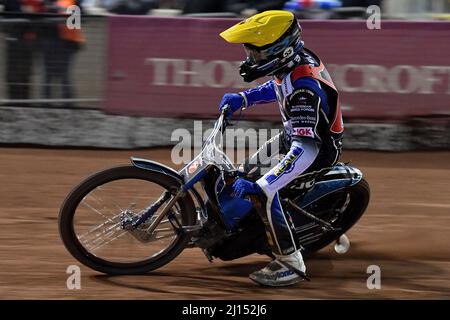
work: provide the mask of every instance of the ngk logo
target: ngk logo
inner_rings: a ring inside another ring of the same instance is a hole
[[[188,86],[192,87],[235,88],[247,88],[254,87],[257,83],[244,83],[240,76],[238,70],[240,61],[231,61],[217,60],[207,61],[196,59],[191,60],[181,59],[159,58],[146,58],[145,63],[153,68],[153,78],[152,85],[161,86]]]
[[[293,130],[293,134],[297,136],[310,137],[314,138],[314,134],[311,128],[305,127],[302,127],[298,128],[294,128]]]

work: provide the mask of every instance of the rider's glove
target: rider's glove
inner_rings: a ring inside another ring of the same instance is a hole
[[[223,109],[228,105],[230,109],[228,113],[227,112],[227,116],[230,116],[236,111],[243,107],[246,107],[246,99],[243,93],[228,93],[223,96],[219,106],[219,110],[221,113]]]
[[[235,196],[240,198],[244,198],[246,195],[251,194],[258,194],[262,193],[262,190],[259,185],[253,182],[246,180],[242,178],[238,178],[234,183],[232,187],[234,191]]]

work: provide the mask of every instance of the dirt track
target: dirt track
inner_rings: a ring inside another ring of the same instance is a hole
[[[74,185],[91,172],[113,165],[126,163],[130,155],[145,157],[169,164],[169,151],[165,149],[137,151],[95,151],[20,149],[2,148],[0,155],[0,298],[22,298],[91,299],[95,298],[142,299],[266,299],[369,298],[450,298],[450,152],[393,154],[345,151],[343,160],[350,160],[365,173],[372,190],[372,200],[365,215],[349,234],[352,246],[347,254],[339,256],[329,246],[307,261],[308,270],[313,282],[282,289],[268,289],[257,286],[247,278],[248,273],[263,266],[268,259],[256,255],[232,262],[208,262],[199,249],[188,249],[167,266],[147,276],[130,276],[108,277],[82,267],[82,290],[70,290],[66,288],[66,266],[77,263],[66,251],[59,238],[57,227],[58,209],[65,196]],[[366,286],[366,268],[373,264],[381,266],[381,290],[368,290]]]

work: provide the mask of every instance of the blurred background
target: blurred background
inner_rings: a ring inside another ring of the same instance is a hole
[[[450,91],[448,53],[450,49],[450,0],[301,0],[295,1],[183,0],[97,0],[69,1],[15,0],[1,1],[0,10],[0,102],[2,118],[0,143],[24,143],[50,145],[125,148],[146,147],[173,144],[168,138],[173,129],[179,127],[192,129],[192,119],[216,117],[216,104],[224,92],[241,90],[251,85],[241,82],[237,72],[237,65],[244,57],[240,46],[226,44],[217,34],[241,18],[269,9],[284,9],[292,11],[301,19],[306,46],[318,53],[328,67],[342,96],[347,127],[347,149],[405,150],[437,148],[448,148],[450,141],[448,133],[449,97]],[[279,127],[277,111],[272,104],[245,115],[243,120],[260,120],[256,123],[243,122],[244,127]],[[67,8],[74,4],[81,8],[81,29],[69,29],[65,27]],[[366,9],[373,4],[380,8],[381,29],[369,29],[367,25],[375,11]],[[160,123],[164,124],[162,131],[150,129]],[[73,119],[79,119],[77,126],[66,125],[73,123]],[[382,135],[384,139],[374,139],[373,134]],[[51,125],[53,129],[49,138],[47,128]],[[21,121],[9,121],[13,116]],[[424,133],[434,138],[422,138]]]
[[[0,238],[0,298],[189,298],[268,298],[262,288],[249,289],[247,274],[261,258],[228,264],[219,262],[209,266],[200,252],[188,252],[147,282],[135,277],[108,279],[84,268],[83,290],[76,293],[65,289],[65,267],[75,262],[63,248],[56,229],[58,209],[67,193],[86,175],[109,166],[126,163],[131,154],[173,165],[170,156],[173,130],[183,127],[200,140],[194,129],[194,120],[202,120],[202,131],[209,129],[218,113],[218,103],[224,93],[241,91],[258,83],[243,83],[238,73],[239,62],[245,58],[242,46],[225,43],[218,34],[241,19],[269,9],[292,10],[301,21],[305,44],[322,58],[340,92],[345,124],[343,161],[351,161],[364,172],[371,187],[372,197],[367,213],[349,234],[353,245],[348,255],[340,258],[325,250],[309,262],[313,282],[295,289],[277,292],[277,298],[450,298],[450,252],[448,247],[450,229],[450,0],[296,0],[292,1],[194,0],[13,0],[1,0],[0,8],[0,222],[3,228]],[[238,127],[268,129],[281,127],[278,105],[270,104],[244,112]],[[367,265],[376,263],[382,268],[382,290],[370,291],[365,286]],[[75,4],[81,8],[81,29],[67,29],[67,9]],[[379,6],[381,22],[376,28],[377,11],[371,5]]]

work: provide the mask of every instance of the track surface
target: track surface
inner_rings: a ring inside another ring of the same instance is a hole
[[[450,298],[450,152],[396,154],[346,151],[342,160],[350,160],[365,173],[372,189],[372,198],[366,213],[357,225],[348,234],[352,243],[350,251],[344,255],[337,255],[330,246],[307,260],[308,272],[313,281],[289,288],[273,289],[259,287],[248,279],[247,274],[267,264],[267,258],[255,255],[232,262],[208,262],[199,249],[186,250],[170,264],[148,275],[111,277],[99,274],[82,266],[81,290],[66,289],[66,266],[77,263],[66,251],[59,238],[57,227],[57,216],[60,204],[69,190],[85,176],[102,168],[125,163],[130,155],[150,158],[170,165],[169,149],[159,149],[132,151],[96,151],[25,149],[3,148],[0,153],[0,299],[32,299],[44,298],[69,299],[240,299],[403,298],[409,299],[436,298]],[[368,265],[377,264],[381,269],[381,290],[369,290],[366,285]]]

